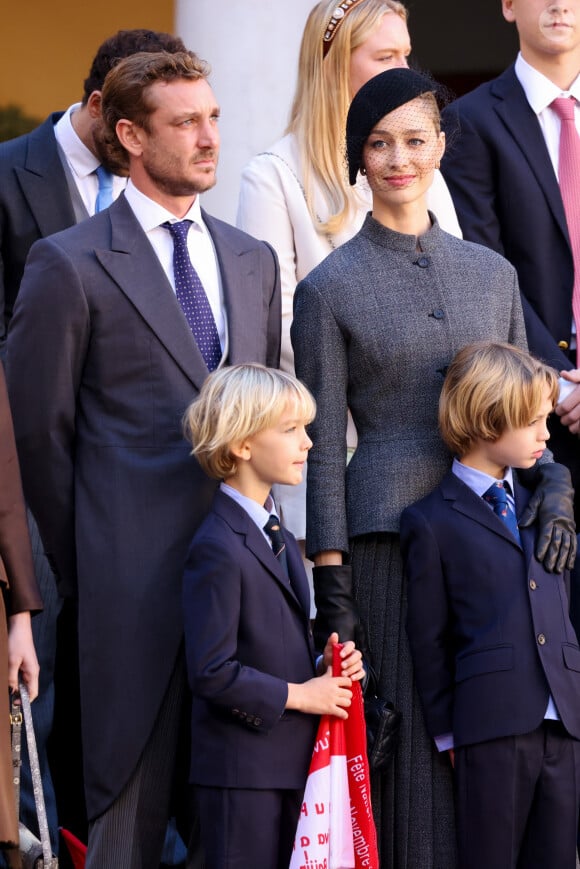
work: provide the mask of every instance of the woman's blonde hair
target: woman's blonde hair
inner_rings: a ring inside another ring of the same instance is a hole
[[[185,436],[192,444],[192,453],[209,476],[218,479],[224,479],[234,475],[236,468],[236,458],[231,451],[232,446],[276,424],[284,413],[287,406],[291,406],[293,416],[307,424],[313,420],[316,409],[315,401],[306,387],[295,377],[285,372],[256,364],[241,364],[219,369],[211,373],[205,382],[197,399],[193,401],[186,411],[183,422]]]
[[[406,22],[407,10],[399,0],[364,0],[347,12],[338,27],[325,57],[323,37],[337,4],[335,0],[323,0],[312,9],[305,26],[300,49],[297,84],[287,132],[295,135],[298,142],[306,199],[313,222],[324,232],[333,233],[340,231],[357,205],[356,192],[349,187],[345,159],[345,123],[351,99],[350,86],[350,62],[352,52],[367,39],[377,27],[385,14],[397,14]],[[314,179],[320,186],[331,216],[325,223],[316,214],[313,199],[313,185]]]
[[[439,425],[442,436],[449,449],[460,457],[466,455],[479,440],[496,441],[506,430],[522,428],[530,424],[539,411],[547,385],[552,408],[556,405],[559,389],[557,372],[527,352],[507,343],[478,342],[468,345],[458,352],[448,369],[439,400]]]

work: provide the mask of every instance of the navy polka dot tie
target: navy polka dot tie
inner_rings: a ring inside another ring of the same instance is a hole
[[[482,496],[484,500],[492,506],[494,512],[507,526],[518,542],[520,542],[520,537],[515,514],[508,501],[507,494],[507,488],[508,484],[502,481],[498,481],[491,486]]]
[[[212,310],[201,280],[191,262],[187,246],[187,237],[192,221],[184,220],[176,223],[166,222],[162,225],[171,233],[174,247],[173,260],[176,295],[198,346],[209,371],[213,371],[220,363],[222,352],[218,333]]]

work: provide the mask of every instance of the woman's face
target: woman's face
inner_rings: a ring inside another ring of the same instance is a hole
[[[393,12],[388,12],[383,15],[377,27],[365,41],[352,51],[350,62],[350,85],[352,98],[366,82],[378,74],[388,69],[408,66],[407,59],[411,50],[410,38],[406,23],[399,15]]]
[[[432,182],[434,171],[438,166],[444,151],[444,134],[438,130],[438,110],[429,96],[419,96],[394,110],[380,120],[370,134],[363,148],[362,161],[373,196],[373,213],[377,202],[390,210],[418,200],[425,195]]]

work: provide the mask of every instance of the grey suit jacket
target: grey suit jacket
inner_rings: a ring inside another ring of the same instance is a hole
[[[6,332],[20,284],[27,255],[33,243],[37,240],[74,225],[76,221],[67,183],[54,134],[54,125],[63,113],[55,113],[48,117],[43,124],[28,134],[0,144],[0,342],[5,340]]]
[[[416,251],[416,238],[386,229],[369,215],[358,235],[335,251],[297,286],[292,334],[297,374],[315,394],[318,412],[310,430],[314,445],[309,454],[307,498],[307,551],[311,554],[325,550],[349,551],[349,537],[383,531],[397,532],[402,509],[432,489],[440,481],[451,460],[436,428],[438,398],[446,369],[456,352],[468,342],[491,339],[527,346],[515,269],[497,253],[446,234],[436,223],[420,240],[421,252]],[[345,433],[348,407],[351,411],[359,439],[354,457],[346,468]]]
[[[189,540],[209,507],[215,486],[192,458],[181,431],[182,414],[207,377],[207,370],[178,303],[159,262],[123,195],[106,211],[32,247],[16,306],[8,344],[8,378],[26,496],[38,523],[44,545],[64,591],[78,590],[84,756],[88,814],[94,818],[112,802],[128,779],[150,733],[182,641],[181,580]],[[255,361],[277,366],[280,337],[280,289],[276,256],[268,246],[204,214],[217,253],[227,309],[230,363]]]

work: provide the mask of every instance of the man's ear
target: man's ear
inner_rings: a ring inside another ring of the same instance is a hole
[[[87,109],[92,120],[102,119],[102,100],[101,91],[95,89],[90,95],[87,101]]]
[[[143,130],[131,121],[127,119],[121,119],[117,122],[116,129],[117,137],[122,147],[133,156],[140,156],[143,151],[143,137],[145,134]]]
[[[502,0],[502,12],[505,20],[511,23],[515,22],[516,18],[515,13],[513,7],[513,0]]]

